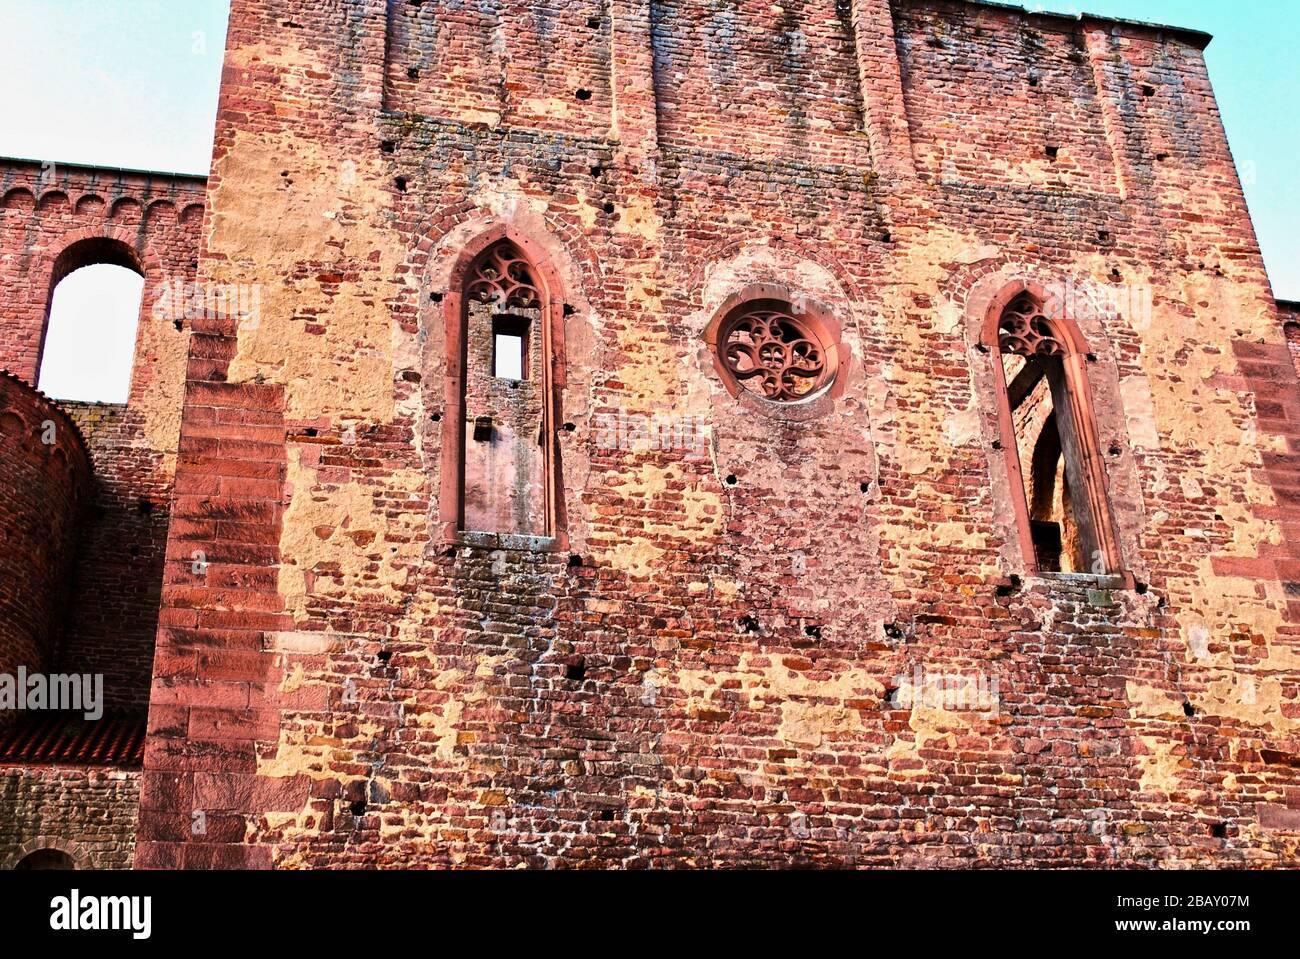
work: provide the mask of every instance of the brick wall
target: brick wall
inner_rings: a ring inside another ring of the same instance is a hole
[[[1283,325],[1283,331],[1289,349],[1298,371],[1300,371],[1300,303],[1285,301],[1278,301],[1278,313]]]
[[[1195,33],[930,0],[731,6],[704,19],[676,5],[616,0],[594,25],[535,9],[438,16],[438,4],[286,5],[275,0],[235,0],[210,186],[211,231],[200,268],[205,281],[263,284],[259,322],[208,325],[192,341],[142,791],[137,864],[144,866],[898,865],[1269,866],[1296,861],[1299,615],[1292,591],[1300,530],[1292,481],[1296,382]],[[442,416],[457,363],[446,341],[463,254],[487,234],[510,236],[540,265],[565,306],[558,447],[563,473],[564,549],[492,549],[445,538]],[[1086,341],[1087,379],[1124,571],[1108,578],[1037,575],[1022,550],[997,426],[992,359],[978,347],[987,312],[1009,285],[1049,286]],[[814,304],[844,356],[835,389],[798,408],[777,409],[728,390],[705,347],[709,327],[749,290]],[[609,421],[700,423],[704,449],[609,431]]]
[[[76,869],[126,869],[132,866],[138,808],[139,770],[102,769],[89,767],[0,767],[0,806],[5,812],[0,818],[0,869],[11,869],[25,857],[42,849],[54,849],[71,856]]]
[[[0,506],[0,617],[0,674],[15,675],[20,666],[37,673],[53,665],[69,596],[79,526],[84,517],[91,488],[91,468],[84,441],[72,421],[40,393],[9,375],[0,375],[0,487],[6,491]],[[0,724],[12,720],[12,712],[0,710]]]
[[[31,384],[37,381],[52,288],[69,271],[92,262],[113,262],[139,270],[146,276],[128,400],[125,406],[61,403],[80,427],[91,454],[96,479],[67,589],[68,603],[56,658],[59,668],[105,673],[105,695],[110,706],[143,708],[147,703],[175,456],[188,334],[183,305],[170,291],[194,279],[203,214],[204,182],[202,178],[0,159],[0,367]]]
[[[20,475],[15,452],[38,443],[39,431],[27,446],[4,445],[6,549],[0,552],[1,580],[41,623],[41,653],[17,658],[47,671],[103,674],[104,707],[126,713],[144,710],[149,696],[189,332],[183,301],[168,294],[174,285],[193,282],[205,199],[202,178],[111,170],[0,159],[0,358],[6,401],[17,392],[37,396],[29,387],[38,378],[50,298],[57,281],[80,266],[106,261],[141,271],[146,279],[127,404],[41,403],[48,409],[25,428],[24,437],[47,418],[59,425],[60,445],[44,450],[44,459]],[[133,862],[140,772],[60,764],[0,769],[0,866],[8,867],[36,849],[51,848],[70,853],[78,867],[125,868]],[[82,485],[78,534],[73,538],[66,477],[48,466],[51,451],[65,447]],[[22,620],[7,602],[0,612],[3,647]],[[26,502],[21,534],[7,521]],[[0,672],[17,664],[7,647],[0,659]]]

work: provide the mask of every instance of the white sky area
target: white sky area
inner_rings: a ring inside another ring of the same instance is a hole
[[[0,0],[0,88],[5,92],[0,115],[0,155],[47,161],[91,164],[206,175],[209,170],[228,15],[228,0]]]
[[[77,269],[56,286],[37,388],[54,399],[122,403],[127,401],[144,280],[141,276],[124,267],[102,264]]]
[[[520,335],[496,333],[495,338],[495,369],[494,373],[496,377],[517,380],[523,380],[523,359],[524,339]]]

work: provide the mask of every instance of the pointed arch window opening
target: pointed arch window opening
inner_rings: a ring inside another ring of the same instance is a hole
[[[527,537],[531,542],[556,541],[562,528],[558,478],[559,454],[556,433],[560,379],[556,374],[557,306],[540,271],[511,239],[502,237],[474,258],[464,276],[459,302],[451,304],[452,342],[459,342],[459,356],[449,366],[449,399],[455,409],[456,442],[455,488],[443,491],[455,504],[451,531],[458,536]]]
[[[996,314],[996,327],[986,332],[986,345],[996,346],[1000,429],[1016,510],[1021,546],[1027,563],[1040,573],[1062,572],[1107,575],[1121,572],[1121,562],[1089,392],[1082,339],[1068,317],[1047,317],[1041,299],[1026,289],[1009,299]]]

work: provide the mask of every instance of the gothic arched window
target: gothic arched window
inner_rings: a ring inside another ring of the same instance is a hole
[[[981,346],[994,354],[999,396],[1000,444],[1005,457],[1025,560],[1042,572],[1119,573],[1121,563],[1117,538],[1107,496],[1106,479],[1093,416],[1086,369],[1088,355],[1078,328],[1068,317],[1045,315],[1044,296],[1020,287],[994,301]]]
[[[448,410],[444,439],[456,452],[453,464],[444,455],[443,521],[457,533],[483,533],[556,538],[561,516],[556,432],[562,360],[557,358],[563,307],[553,297],[542,273],[514,241],[502,237],[481,251],[457,274],[459,287],[448,304]]]

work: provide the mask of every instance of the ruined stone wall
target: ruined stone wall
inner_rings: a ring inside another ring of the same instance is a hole
[[[142,789],[139,866],[1286,865],[1296,862],[1299,603],[1293,598],[1300,520],[1293,482],[1300,397],[1195,33],[925,0],[731,4],[706,16],[678,5],[616,0],[604,11],[367,2],[338,5],[235,0],[213,166],[204,280],[264,286],[259,322],[204,321],[193,335]],[[564,489],[561,535],[527,550],[480,547],[441,524],[452,278],[481,236],[508,236],[565,298],[558,447]],[[1021,549],[997,426],[992,356],[979,347],[986,312],[1003,289],[1027,281],[1050,288],[1086,338],[1089,388],[1124,568],[1117,576],[1035,576]],[[833,390],[785,409],[728,389],[704,343],[720,315],[757,291],[810,305],[842,359]]]
[[[200,178],[3,159],[0,163],[0,367],[32,385],[37,382],[51,297],[57,281],[77,267],[105,261],[139,270],[146,278],[128,401],[124,406],[60,403],[80,426],[93,459],[95,483],[76,551],[76,564],[67,589],[68,607],[52,668],[103,673],[108,705],[143,709],[148,700],[171,491],[180,426],[180,413],[188,335],[183,298],[172,295],[196,276],[205,182]]]

